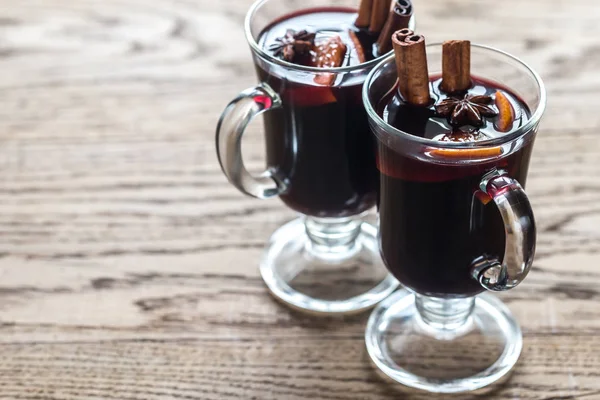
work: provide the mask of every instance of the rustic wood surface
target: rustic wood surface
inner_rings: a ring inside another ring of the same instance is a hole
[[[245,198],[227,183],[217,164],[212,140],[219,111],[238,91],[256,82],[241,23],[251,0],[0,0],[0,399],[405,399],[471,398],[408,394],[385,382],[372,370],[362,341],[366,317],[316,319],[289,311],[269,297],[256,268],[262,247],[272,231],[293,216],[277,200],[261,201]],[[551,101],[535,148],[528,188],[539,221],[539,249],[532,274],[520,288],[501,296],[522,324],[525,345],[522,357],[510,381],[482,399],[600,399],[600,255],[600,114],[597,107],[600,90],[599,1],[511,0],[496,2],[477,0],[416,0],[419,28],[430,40],[463,37],[497,46],[526,59],[546,80]],[[258,123],[243,143],[247,164],[258,169],[263,165],[263,141]]]

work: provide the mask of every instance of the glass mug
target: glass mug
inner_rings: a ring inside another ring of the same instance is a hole
[[[546,103],[545,88],[538,74],[521,61],[506,53],[484,46],[472,45],[472,71],[475,76],[499,83],[518,95],[531,111],[531,118],[524,126],[497,138],[471,143],[441,142],[414,136],[390,126],[377,113],[378,104],[396,82],[397,74],[393,55],[386,58],[371,73],[364,84],[363,97],[372,130],[377,142],[377,162],[380,173],[380,192],[379,205],[380,221],[379,240],[382,257],[388,269],[408,289],[397,292],[378,305],[370,317],[365,334],[368,352],[375,364],[385,375],[407,386],[434,392],[449,393],[479,389],[493,383],[507,374],[517,361],[522,347],[522,335],[516,320],[499,300],[483,291],[502,291],[514,288],[525,278],[530,269],[535,252],[536,232],[534,218],[530,203],[522,187],[525,183],[533,144]],[[441,74],[442,45],[427,45],[428,67],[432,76]]]
[[[362,101],[362,86],[368,74],[380,59],[376,59],[360,65],[326,69],[296,65],[274,57],[263,50],[257,42],[261,33],[275,21],[284,16],[316,8],[356,9],[357,0],[315,0],[300,2],[277,0],[260,0],[253,5],[246,16],[245,29],[260,84],[244,91],[225,108],[218,125],[216,137],[217,153],[223,172],[234,186],[247,195],[262,199],[277,196],[291,209],[302,216],[280,228],[272,236],[261,261],[260,269],[263,279],[274,296],[293,308],[318,313],[343,313],[359,311],[370,307],[387,297],[397,288],[398,283],[386,270],[379,255],[375,227],[363,221],[364,216],[376,203],[378,179],[375,163],[374,143]],[[267,170],[259,176],[252,176],[245,169],[241,153],[241,140],[246,126],[258,115],[263,115],[266,141]],[[331,73],[335,80],[332,86],[317,85],[315,78]]]

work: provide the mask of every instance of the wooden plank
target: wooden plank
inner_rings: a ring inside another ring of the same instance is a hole
[[[245,198],[226,183],[215,158],[213,136],[218,115],[229,99],[256,80],[241,25],[250,1],[168,0],[78,0],[0,0],[0,252],[0,399],[229,399],[334,399],[451,398],[426,395],[406,395],[374,373],[365,353],[363,335],[366,317],[315,319],[289,311],[269,298],[256,269],[262,247],[272,231],[294,216],[276,200],[262,201]],[[431,42],[463,37],[505,49],[524,59],[540,72],[547,84],[550,102],[536,145],[527,188],[535,208],[539,229],[538,253],[532,274],[520,288],[501,296],[522,324],[525,338],[524,353],[511,380],[488,395],[495,399],[600,399],[599,281],[600,223],[600,143],[597,138],[600,53],[597,42],[600,2],[577,0],[562,4],[545,0],[490,2],[465,1],[416,1],[419,29]],[[256,171],[263,166],[264,146],[259,124],[255,124],[243,142],[246,161]]]

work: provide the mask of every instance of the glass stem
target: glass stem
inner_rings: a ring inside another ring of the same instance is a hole
[[[306,233],[310,240],[311,251],[317,253],[326,253],[330,255],[341,254],[346,255],[357,247],[357,238],[361,230],[362,218],[358,217],[336,218],[326,218],[306,217],[305,222]]]
[[[463,326],[467,323],[475,305],[475,297],[454,299],[447,299],[431,297],[415,294],[415,304],[422,321],[428,326],[436,330],[451,331],[456,330]]]

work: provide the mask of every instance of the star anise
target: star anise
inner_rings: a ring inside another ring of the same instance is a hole
[[[274,56],[279,57],[288,62],[294,62],[295,57],[298,55],[303,55],[308,53],[314,47],[315,34],[304,30],[296,32],[290,29],[286,33],[284,37],[275,39],[277,43],[272,44],[268,49],[273,52]]]
[[[443,100],[434,106],[438,116],[447,118],[450,124],[455,127],[460,127],[466,125],[470,125],[476,127],[481,127],[485,124],[483,117],[494,117],[498,115],[497,111],[488,105],[493,102],[493,97],[484,95],[467,95],[463,98],[458,98],[450,97]]]

